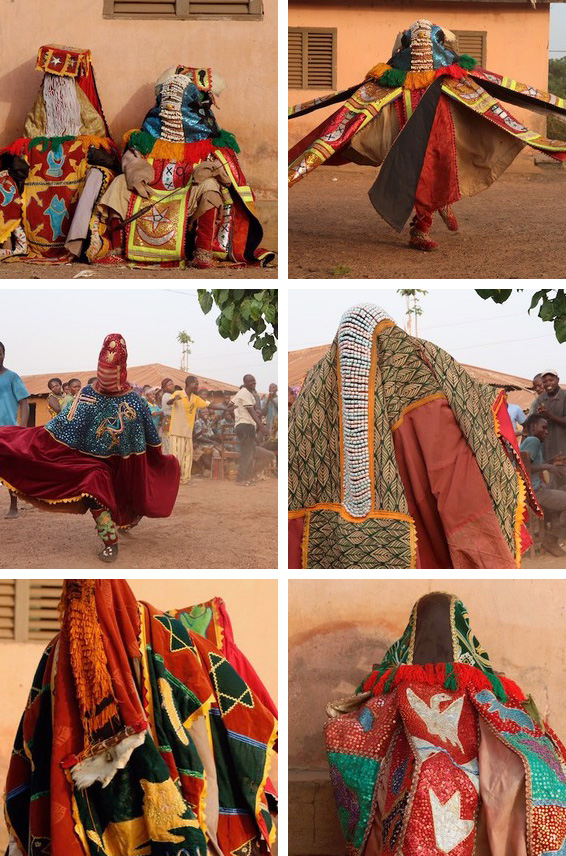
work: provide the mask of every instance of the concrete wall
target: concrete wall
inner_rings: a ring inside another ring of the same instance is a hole
[[[0,29],[2,44],[0,67],[0,147],[22,136],[23,124],[42,79],[42,74],[34,70],[38,47],[47,42],[91,49],[100,98],[114,139],[121,144],[124,132],[140,126],[147,111],[154,103],[154,83],[165,69],[178,63],[215,68],[228,84],[219,99],[220,109],[216,111],[219,124],[236,135],[242,150],[241,163],[247,178],[259,197],[274,198],[276,192],[277,90],[277,3],[266,0],[264,19],[260,21],[225,20],[205,21],[102,19],[102,0],[0,0]]]
[[[525,692],[532,694],[542,714],[547,717],[563,741],[566,736],[566,644],[564,633],[566,586],[565,580],[457,580],[399,580],[290,581],[289,588],[289,816],[289,854],[339,856],[344,847],[328,779],[322,732],[327,701],[352,693],[375,663],[379,663],[388,646],[400,636],[405,627],[414,602],[426,592],[440,590],[456,593],[467,606],[474,632],[489,654],[494,667],[518,683]]]
[[[224,598],[230,616],[237,645],[249,659],[276,703],[277,700],[277,580],[128,580],[137,598],[164,609],[179,608],[217,596]],[[0,789],[3,793],[5,779],[15,733],[28,696],[32,678],[45,645],[41,643],[29,643],[21,644],[2,642],[0,646],[0,685],[3,689],[0,710]],[[2,813],[0,817],[0,852],[4,852],[8,839]],[[272,778],[276,780],[276,769],[274,765]]]
[[[549,5],[538,5],[535,11],[528,2],[518,5],[503,3],[404,2],[396,4],[355,0],[347,4],[331,0],[321,3],[290,0],[289,27],[337,27],[337,90],[344,89],[363,79],[368,70],[378,62],[386,62],[390,56],[397,34],[419,18],[425,18],[452,30],[487,31],[487,68],[545,90],[548,84]],[[336,106],[289,121],[290,144],[294,144],[334,111]],[[544,133],[545,118],[518,108],[511,108],[513,114],[539,133]],[[325,91],[289,89],[289,104],[296,104],[329,93]]]

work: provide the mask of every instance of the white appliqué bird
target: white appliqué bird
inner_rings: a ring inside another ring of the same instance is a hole
[[[442,711],[438,708],[443,701],[450,701],[451,697],[443,693],[436,694],[430,700],[430,706],[408,687],[407,692],[407,698],[413,710],[425,723],[430,734],[439,736],[442,741],[459,747],[462,752],[463,748],[458,736],[459,721],[463,706],[464,696],[460,697]]]

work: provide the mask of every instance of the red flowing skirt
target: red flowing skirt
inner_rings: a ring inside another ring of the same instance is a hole
[[[179,464],[173,456],[163,455],[160,448],[148,446],[146,452],[125,457],[114,455],[107,458],[99,458],[70,448],[54,439],[44,427],[29,428],[5,427],[0,429],[0,480],[8,487],[35,505],[48,510],[84,514],[89,508],[89,497],[108,509],[117,525],[126,526],[139,516],[166,517],[171,514],[179,487]]]

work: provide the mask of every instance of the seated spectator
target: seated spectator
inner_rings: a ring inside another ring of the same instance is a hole
[[[566,552],[558,545],[559,538],[566,536],[566,491],[554,489],[548,486],[544,477],[546,472],[561,478],[565,476],[566,466],[554,464],[554,459],[550,461],[544,461],[543,454],[543,444],[548,434],[548,424],[546,418],[534,413],[526,419],[525,426],[528,435],[521,442],[520,451],[528,453],[530,459],[531,481],[538,501],[545,513],[545,522],[552,523],[552,532],[548,532],[545,527],[545,547],[553,556],[565,556]]]

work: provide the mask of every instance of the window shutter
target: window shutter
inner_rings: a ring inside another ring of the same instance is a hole
[[[188,18],[192,16],[206,16],[221,15],[262,17],[262,0],[103,0],[103,13],[105,17],[140,18]]]
[[[58,605],[60,600],[63,580],[42,580],[30,580],[28,619],[28,640],[33,641],[44,640],[49,641],[60,629]]]
[[[14,639],[15,609],[15,580],[4,579],[0,581],[0,640],[9,639]]]
[[[334,68],[335,38],[336,34],[332,31],[309,31],[307,35],[307,88],[322,89],[334,89],[334,77],[333,72]]]
[[[292,89],[336,89],[336,29],[322,28],[288,28],[288,87]]]
[[[475,59],[483,68],[486,64],[486,49],[487,33],[480,31],[453,31],[457,38],[459,54],[467,54]]]
[[[301,30],[289,29],[288,34],[288,87],[294,89],[299,89],[303,88],[303,34]]]

